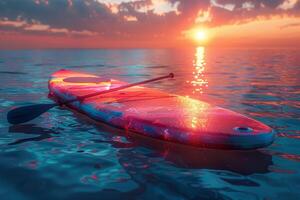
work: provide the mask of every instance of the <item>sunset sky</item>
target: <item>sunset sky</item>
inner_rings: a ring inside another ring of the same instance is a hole
[[[123,48],[146,47],[178,47],[195,45],[244,47],[251,46],[259,47],[269,46],[300,47],[300,0],[177,0],[0,0],[0,49],[37,48]]]

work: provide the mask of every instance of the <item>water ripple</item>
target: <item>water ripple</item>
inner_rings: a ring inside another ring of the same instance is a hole
[[[0,110],[2,114],[0,121],[0,194],[5,195],[6,199],[126,199],[170,199],[299,199],[300,144],[300,51],[292,49],[218,49],[201,47],[196,49],[137,49],[115,50],[52,50],[0,51],[0,84]],[[60,68],[66,68],[94,73],[104,78],[113,78],[129,82],[134,82],[174,72],[176,76],[173,80],[149,84],[149,86],[173,93],[185,95],[240,112],[270,125],[279,133],[273,145],[264,149],[252,151],[230,151],[196,148],[159,141],[121,130],[94,121],[64,108],[55,108],[28,124],[10,126],[6,121],[5,115],[12,106],[27,105],[31,102],[49,102],[47,84],[49,75]]]

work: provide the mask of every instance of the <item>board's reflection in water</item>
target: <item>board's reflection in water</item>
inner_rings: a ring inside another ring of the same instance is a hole
[[[94,144],[101,143],[110,144],[115,150],[115,156],[112,157],[118,159],[119,164],[129,176],[131,180],[137,184],[133,190],[127,192],[123,192],[113,189],[105,189],[91,194],[91,197],[99,197],[99,195],[107,195],[113,193],[121,198],[135,198],[142,194],[147,195],[149,188],[160,186],[159,188],[166,187],[170,190],[175,191],[186,197],[192,196],[201,199],[204,197],[212,199],[222,199],[223,195],[206,187],[212,180],[220,180],[232,184],[255,186],[259,184],[247,178],[247,175],[256,174],[269,173],[269,165],[273,165],[272,156],[263,152],[257,150],[251,151],[235,151],[210,149],[191,147],[167,142],[138,135],[138,134],[118,129],[102,123],[97,122],[77,113],[74,113],[75,121],[83,127],[88,127],[85,134],[94,134],[91,140]],[[23,125],[11,126],[8,130],[12,133],[21,133],[38,135],[39,136],[18,140],[10,144],[17,145],[26,142],[43,140],[51,137],[55,137],[59,130],[39,127],[33,124],[25,124]],[[170,168],[169,174],[162,174],[164,166]],[[80,194],[71,195],[72,199],[79,199]],[[94,155],[92,160],[102,160]],[[124,180],[124,188],[129,183]],[[90,133],[89,130],[96,130],[96,132]],[[98,133],[100,138],[106,139],[97,139]],[[121,180],[119,186],[123,185]],[[191,169],[195,170],[192,174]],[[193,187],[189,187],[192,183]]]
[[[269,172],[269,166],[273,164],[271,155],[259,150],[242,151],[234,150],[223,150],[204,148],[191,147],[186,145],[182,145],[142,136],[136,133],[130,132],[115,128],[105,124],[94,121],[83,116],[81,114],[75,113],[76,116],[80,122],[77,123],[87,123],[94,126],[101,133],[106,134],[106,140],[93,140],[97,143],[110,143],[114,148],[119,149],[118,154],[121,164],[126,161],[127,165],[132,161],[137,161],[136,159],[132,160],[133,157],[137,158],[139,153],[143,157],[148,156],[161,158],[181,168],[198,169],[203,169],[224,170],[234,172],[243,175],[248,175],[256,173],[265,173]],[[40,141],[54,136],[60,133],[56,130],[39,127],[33,124],[12,125],[9,129],[9,133],[23,133],[33,135],[39,135],[36,137],[31,137],[17,140],[13,142],[9,143],[10,146],[32,141]],[[144,147],[149,149],[151,153],[142,151],[140,147]],[[116,139],[125,137],[126,142]],[[130,166],[134,166],[133,162]],[[141,163],[145,162],[144,159]]]
[[[198,169],[203,169],[224,170],[234,172],[243,175],[248,175],[256,173],[265,173],[269,172],[269,166],[273,164],[271,155],[259,150],[250,150],[246,151],[236,150],[224,150],[192,147],[188,146],[164,141],[143,136],[132,132],[128,132],[97,122],[91,122],[91,120],[84,117],[86,123],[95,123],[95,128],[99,130],[99,132],[107,132],[113,139],[109,140],[95,140],[95,142],[104,143],[102,142],[110,143],[114,148],[120,149],[119,152],[120,162],[130,162],[132,157],[136,157],[136,153],[141,154],[141,157],[149,156],[153,156],[161,158],[181,168]],[[139,147],[147,147],[152,153],[147,152],[139,151]],[[126,142],[123,142],[122,139],[118,140],[114,139],[117,137],[125,137]],[[145,162],[144,160],[139,162],[141,163]]]

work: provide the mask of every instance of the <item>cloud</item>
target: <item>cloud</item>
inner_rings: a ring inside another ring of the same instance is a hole
[[[298,1],[299,0],[286,0],[284,1],[276,8],[284,10],[289,10],[294,8]]]
[[[15,21],[7,20],[8,19],[0,21],[0,26],[5,26],[18,27],[22,27],[26,25],[26,22],[24,21]]]
[[[53,28],[48,25],[42,24],[38,21],[34,21],[34,23],[29,23],[26,21],[22,20],[10,21],[12,20],[3,19],[5,20],[0,20],[0,26],[2,26],[2,29],[12,31],[10,30],[14,30],[18,32],[25,32],[43,34],[54,34],[74,36],[95,36],[99,34],[97,32],[93,32],[86,30],[82,30],[78,31],[74,30],[70,30],[66,28]]]
[[[68,0],[47,0],[49,1],[41,0],[21,0],[23,1],[15,0],[2,0],[0,3],[0,17],[5,17],[12,20],[20,19],[25,20],[29,23],[36,21],[46,24],[52,27],[61,28],[66,28],[74,30],[89,29],[93,29],[92,23],[94,23],[98,20],[109,22],[115,20],[113,15],[111,15],[110,10],[104,5],[96,2],[92,0],[74,1],[70,4]]]
[[[263,18],[270,18],[276,16],[300,16],[300,0],[294,0],[200,0],[93,0],[0,0],[0,31],[13,31],[22,34],[47,34],[75,36],[98,36],[107,40],[132,40],[137,41],[161,38],[162,39],[180,39],[180,33],[195,26],[217,27],[225,25],[246,23],[252,20]]]
[[[300,22],[298,23],[292,23],[281,26],[280,25],[280,29],[292,28],[296,27],[300,27]]]
[[[126,21],[137,21],[137,18],[134,16],[129,16],[125,15],[124,18]]]

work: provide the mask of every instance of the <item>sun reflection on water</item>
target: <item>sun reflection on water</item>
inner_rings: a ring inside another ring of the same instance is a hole
[[[205,88],[208,87],[208,82],[206,78],[204,73],[206,65],[205,58],[205,47],[197,47],[196,49],[195,58],[193,62],[194,69],[193,74],[193,80],[189,82],[192,84],[193,88],[192,94],[203,94]]]

